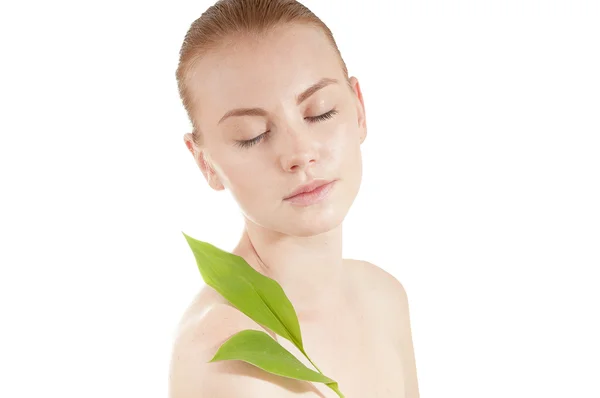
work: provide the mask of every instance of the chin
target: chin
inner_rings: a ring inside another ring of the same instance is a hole
[[[335,223],[318,225],[297,225],[292,228],[287,228],[286,234],[291,236],[302,237],[309,237],[324,234],[333,230],[340,226],[343,219],[339,223]]]
[[[287,235],[301,237],[307,237],[314,236],[326,233],[340,226],[345,218],[349,207],[344,203],[333,203],[324,208],[320,208],[316,207],[312,209],[299,212],[295,211],[286,212],[286,216],[284,217],[283,221],[278,223],[279,230]]]

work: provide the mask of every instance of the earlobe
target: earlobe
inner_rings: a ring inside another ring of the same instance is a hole
[[[210,179],[209,184],[214,190],[219,191],[223,190],[225,189],[223,185],[220,181],[220,180],[214,172],[213,170],[210,175]]]
[[[359,111],[359,116],[358,125],[360,130],[361,130],[360,138],[360,143],[362,144],[367,136],[367,132],[366,119],[364,114],[364,110],[361,112],[360,108]]]

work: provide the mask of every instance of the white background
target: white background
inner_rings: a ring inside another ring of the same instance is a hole
[[[361,191],[344,224],[344,256],[371,261],[396,276],[408,291],[421,397],[600,397],[600,77],[600,7],[596,1],[420,1],[310,1],[304,3],[330,26],[352,74],[359,78],[364,93],[369,134],[363,146],[364,174]],[[241,234],[242,218],[228,192],[211,191],[182,141],[190,126],[177,94],[175,75],[180,45],[189,26],[212,2],[204,1],[3,2],[0,8],[0,240],[0,397],[166,397],[171,343],[182,312],[204,283],[182,232],[230,251]]]

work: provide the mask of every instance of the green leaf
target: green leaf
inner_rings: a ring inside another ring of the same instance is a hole
[[[213,362],[232,359],[245,361],[273,374],[306,381],[319,382],[327,384],[336,382],[320,373],[316,372],[307,367],[269,335],[263,331],[253,330],[249,329],[236,333],[225,342],[218,350],[213,358],[208,362]]]
[[[293,343],[300,351],[304,353],[302,338],[299,324],[295,310],[279,284],[274,280],[261,274],[253,268],[240,256],[224,251],[209,243],[197,240],[183,233],[194,254],[200,272],[206,284],[212,287],[238,309],[256,322],[264,326]]]
[[[230,359],[243,360],[269,372],[283,376],[324,383],[342,398],[345,396],[339,391],[337,382],[325,376],[308,356],[304,350],[299,323],[295,310],[282,288],[276,281],[263,275],[250,266],[242,257],[222,250],[211,244],[194,239],[182,232],[194,254],[199,269],[205,283],[213,288],[231,303],[235,307],[256,322],[268,328],[293,343],[300,351],[315,367],[320,372],[315,372],[304,365],[288,351],[266,333],[254,330],[244,330],[234,335],[221,346],[210,362]]]

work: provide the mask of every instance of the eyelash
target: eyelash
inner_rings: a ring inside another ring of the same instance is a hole
[[[253,139],[244,141],[237,141],[235,144],[243,148],[247,148],[252,146],[258,143],[265,138],[270,131],[268,131],[258,136]],[[332,110],[321,115],[313,117],[308,117],[304,118],[307,119],[312,123],[320,122],[325,120],[330,119],[339,112],[335,109]]]

